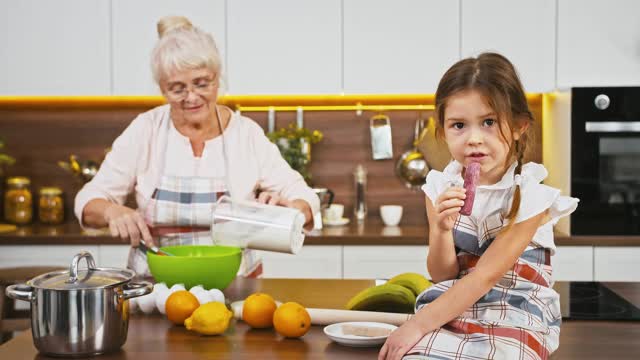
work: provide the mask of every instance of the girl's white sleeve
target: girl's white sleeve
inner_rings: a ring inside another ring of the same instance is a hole
[[[132,191],[135,184],[137,162],[141,148],[142,140],[152,135],[145,131],[145,118],[141,115],[134,120],[113,143],[110,151],[106,156],[97,173],[91,181],[85,184],[75,197],[74,212],[79,221],[81,226],[85,226],[82,222],[82,217],[83,209],[90,200],[101,198],[122,205],[125,201],[128,194]]]
[[[538,183],[521,184],[521,196],[520,207],[516,216],[515,223],[521,222],[531,218],[547,210],[548,209],[552,224],[556,224],[559,219],[572,213],[577,207],[579,199],[567,196],[562,196],[560,190]]]

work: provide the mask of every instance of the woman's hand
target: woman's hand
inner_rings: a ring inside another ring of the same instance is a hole
[[[438,197],[434,205],[436,216],[435,222],[438,229],[443,232],[451,231],[459,215],[460,210],[464,204],[464,200],[466,197],[466,189],[459,187],[451,187]]]
[[[259,193],[257,200],[260,203],[271,205],[274,205],[286,207],[292,207],[292,202],[278,194],[277,192],[263,191]]]
[[[400,360],[424,335],[421,329],[416,321],[409,320],[390,334],[379,353],[378,360]]]
[[[311,208],[307,202],[303,200],[297,199],[292,201],[285,198],[281,196],[275,192],[264,191],[259,193],[257,200],[260,203],[282,206],[291,208],[295,208],[301,211],[305,217],[305,222],[304,227],[307,231],[313,228],[313,216]]]
[[[112,204],[105,209],[104,214],[105,221],[107,222],[112,236],[117,237],[130,242],[133,247],[137,247],[140,242],[141,237],[148,246],[153,246],[153,240],[148,228],[141,214],[134,210],[127,207],[116,204]]]

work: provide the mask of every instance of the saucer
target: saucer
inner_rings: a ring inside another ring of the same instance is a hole
[[[337,220],[333,220],[323,219],[323,225],[332,226],[340,226],[348,224],[350,221],[350,219],[348,218],[343,217],[343,218]]]
[[[349,334],[345,334],[344,328],[349,327],[365,329],[368,328],[374,330],[388,330],[392,331],[396,329],[396,326],[388,324],[376,322],[343,322],[329,325],[324,328],[324,333],[332,340],[340,344],[355,347],[361,347],[378,346],[384,344],[388,336],[389,335],[373,336],[364,336]]]

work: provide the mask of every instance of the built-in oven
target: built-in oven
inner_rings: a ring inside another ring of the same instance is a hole
[[[640,87],[609,87],[607,88],[573,88],[571,96],[571,191],[572,195],[581,199],[579,205],[571,218],[571,233],[577,235],[640,235]]]

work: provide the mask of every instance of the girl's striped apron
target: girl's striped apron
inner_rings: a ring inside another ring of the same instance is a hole
[[[562,318],[560,312],[560,297],[553,287],[551,260],[551,254],[549,250],[532,243],[527,248],[512,267],[489,292],[458,317],[436,330],[426,335],[405,355],[405,359],[546,359],[558,348],[560,335],[560,325]],[[457,279],[443,281],[432,286],[417,297],[415,312],[427,306],[455,284],[459,280],[474,270],[479,259],[491,244],[504,225],[504,219],[501,213],[497,212],[486,217],[477,224],[468,216],[459,216],[453,231],[453,235],[460,272]]]
[[[185,177],[171,176],[164,174],[164,162],[160,172],[162,176],[149,201],[142,210],[145,221],[150,228],[155,243],[160,246],[179,245],[213,245],[210,230],[212,208],[215,202],[223,195],[228,194],[228,188],[224,177]],[[238,274],[247,277],[259,277],[262,273],[262,263],[255,253],[250,250],[244,250],[241,267]],[[135,248],[131,248],[129,255],[127,267],[139,274],[150,275],[148,267],[146,253]],[[164,158],[166,163],[166,155],[167,143],[164,144],[165,154]]]
[[[489,292],[470,308],[458,317],[441,328],[425,335],[402,359],[546,359],[559,345],[559,338],[561,319],[559,296],[552,288],[552,268],[550,264],[550,250],[542,248],[534,248],[530,246],[519,258],[514,265]],[[474,270],[481,254],[487,249],[488,243],[479,254],[477,248],[470,252],[458,247],[463,243],[458,239],[469,236],[454,229],[454,238],[459,251],[457,257],[461,271],[458,280]],[[456,283],[456,278],[435,284],[418,296],[416,303],[416,312],[433,301]]]

